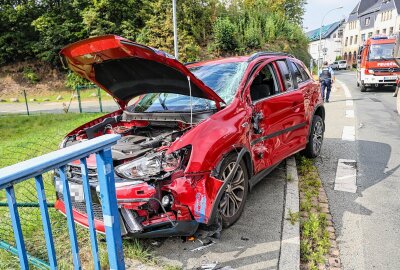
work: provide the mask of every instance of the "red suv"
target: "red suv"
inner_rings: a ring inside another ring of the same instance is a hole
[[[150,47],[144,46],[114,35],[108,35],[88,39],[67,46],[61,52],[63,61],[71,70],[93,82],[114,97],[121,109],[94,120],[70,132],[61,143],[64,147],[105,134],[121,134],[122,138],[112,149],[115,171],[117,201],[119,205],[122,235],[134,237],[192,236],[199,228],[213,233],[236,222],[243,211],[248,192],[284,159],[300,151],[311,158],[319,155],[323,140],[325,112],[318,84],[301,61],[285,53],[261,52],[248,56],[192,63],[184,65],[168,54]],[[72,196],[75,221],[84,226],[88,224],[79,165],[78,161],[67,166],[67,173]],[[91,155],[88,159],[90,183],[92,188],[96,230],[104,231],[101,203],[98,197],[98,184],[95,157]],[[56,209],[65,213],[60,180],[55,176],[57,196]]]

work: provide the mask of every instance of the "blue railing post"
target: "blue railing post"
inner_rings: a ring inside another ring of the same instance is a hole
[[[103,215],[105,229],[108,254],[110,266],[110,269],[116,269],[121,270],[125,269],[120,225],[119,214],[117,206],[113,162],[110,148],[99,151],[96,155],[97,168],[100,187],[100,193]]]
[[[81,158],[80,160],[81,164],[82,182],[83,183],[84,195],[85,199],[88,218],[89,228],[91,243],[92,253],[94,265],[94,269],[96,270],[100,270],[100,263],[98,251],[98,246],[96,236],[96,232],[94,222],[94,216],[92,206],[92,201],[89,182],[88,176],[88,172],[86,158]]]
[[[21,269],[26,270],[30,269],[29,268],[27,254],[24,241],[22,232],[20,220],[17,207],[16,204],[16,199],[15,195],[14,188],[13,186],[6,188],[7,199],[10,213],[10,215],[13,227],[14,235],[18,251],[18,254],[20,262]]]
[[[47,202],[44,189],[44,185],[42,175],[40,175],[35,177],[36,187],[38,195],[38,198],[40,209],[46,244],[48,254],[49,262],[51,269],[57,269],[57,263],[52,232],[51,228],[49,215],[48,211]]]
[[[65,166],[61,166],[59,169],[60,180],[61,180],[63,187],[63,194],[65,209],[65,211],[67,218],[68,227],[69,231],[70,241],[72,252],[74,267],[74,269],[81,269],[81,263],[79,255],[79,248],[78,243],[75,226],[73,215],[72,205],[71,200],[69,186],[65,170]]]

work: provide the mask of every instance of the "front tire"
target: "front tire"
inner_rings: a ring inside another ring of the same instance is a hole
[[[240,217],[243,211],[247,197],[249,185],[248,184],[249,177],[244,160],[241,160],[238,168],[231,182],[227,187],[223,195],[219,204],[219,211],[222,221],[223,228],[226,228],[234,224]],[[237,156],[233,154],[229,154],[225,159],[222,164],[220,173],[219,178],[223,180],[227,178],[229,174],[232,170],[236,162]]]
[[[313,158],[315,158],[320,155],[320,154],[322,147],[324,132],[324,122],[322,118],[318,115],[314,115],[310,131],[309,138],[307,145],[303,153],[306,157]]]

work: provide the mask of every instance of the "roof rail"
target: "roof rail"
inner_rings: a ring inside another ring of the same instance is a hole
[[[253,54],[249,57],[248,61],[251,61],[259,57],[266,56],[286,56],[290,57],[295,58],[292,54],[285,53],[283,52],[279,52],[265,51],[263,52],[258,52]]]

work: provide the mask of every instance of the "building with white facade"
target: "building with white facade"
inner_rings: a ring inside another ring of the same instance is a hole
[[[320,28],[310,31],[306,33],[310,41],[309,46],[309,52],[313,60],[318,64],[318,58],[321,64],[326,61],[330,63],[334,62],[336,58],[342,55],[342,46],[343,26],[342,28],[343,22],[337,22],[324,26],[320,30]],[[321,43],[320,40],[320,34],[321,36]]]
[[[379,35],[388,35],[388,36],[396,34],[400,31],[400,0],[361,0],[351,12],[344,25],[342,44],[342,56],[350,63],[356,63],[357,52],[359,48],[368,37]]]

